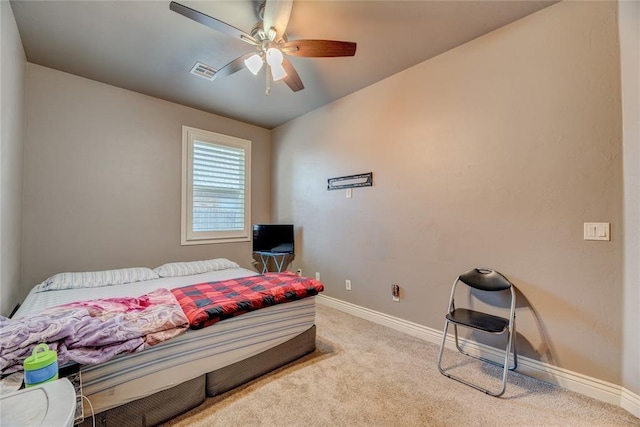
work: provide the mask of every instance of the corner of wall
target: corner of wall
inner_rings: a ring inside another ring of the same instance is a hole
[[[637,226],[640,222],[640,70],[640,3],[632,1],[620,1],[618,5],[621,69],[622,106],[623,122],[624,222],[624,308],[623,355],[623,386],[636,396],[635,405],[631,404],[634,400],[628,399],[629,405],[636,408],[635,415],[640,417],[640,405],[637,398],[640,392],[640,331],[637,327],[640,322],[640,268],[637,261],[640,257],[640,230]]]
[[[11,6],[8,1],[1,1],[0,5],[1,33],[1,68],[0,73],[1,132],[0,139],[1,149],[0,160],[2,164],[0,192],[0,243],[2,254],[0,265],[0,314],[9,315],[12,309],[22,296],[20,289],[20,259],[22,216],[22,179],[23,143],[25,136],[25,81],[26,57]]]

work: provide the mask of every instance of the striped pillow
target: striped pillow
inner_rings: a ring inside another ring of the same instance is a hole
[[[174,277],[198,274],[213,271],[235,268],[239,268],[238,264],[222,257],[217,259],[187,262],[178,262],[165,264],[154,269],[153,271],[161,277]]]
[[[36,292],[55,290],[86,288],[90,288],[130,283],[160,278],[154,271],[148,268],[140,267],[135,268],[130,268],[90,272],[74,272],[60,273],[50,277],[40,284],[36,286]]]

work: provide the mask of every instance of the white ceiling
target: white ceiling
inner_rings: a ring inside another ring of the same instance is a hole
[[[357,51],[355,57],[335,58],[311,58],[289,57],[305,85],[304,90],[294,93],[282,82],[273,83],[270,96],[265,96],[265,71],[256,76],[244,69],[228,77],[209,81],[188,73],[198,60],[217,69],[239,56],[252,50],[251,46],[170,11],[168,1],[12,1],[12,6],[28,61],[37,64],[253,124],[270,129],[317,108],[550,5],[557,1],[452,1],[318,1],[298,0],[294,3],[287,31],[289,39],[328,39],[357,42]],[[229,1],[178,1],[184,4],[250,33],[257,20],[257,0]]]

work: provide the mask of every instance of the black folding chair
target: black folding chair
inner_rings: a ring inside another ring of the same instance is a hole
[[[449,303],[448,311],[446,315],[442,343],[438,359],[438,369],[443,375],[496,397],[501,395],[505,392],[508,372],[517,368],[517,356],[515,338],[516,331],[515,324],[515,309],[516,297],[514,288],[507,278],[495,270],[484,268],[475,268],[459,276],[453,283]],[[503,368],[502,386],[496,393],[462,378],[453,375],[443,370],[441,363],[447,335],[449,323],[453,324],[456,347],[460,353],[498,366]],[[509,290],[511,298],[509,319],[502,317],[466,308],[456,308],[454,301],[456,289],[459,283],[482,292],[497,292]],[[463,350],[459,343],[458,330],[459,325],[473,330],[491,334],[506,334],[506,342],[504,358],[504,363],[500,364],[486,358],[471,354]],[[513,366],[509,366],[511,350],[513,353]]]

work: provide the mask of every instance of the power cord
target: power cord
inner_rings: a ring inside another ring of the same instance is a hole
[[[93,407],[90,401],[87,397],[82,394],[81,393],[81,398],[85,399],[89,405],[91,412],[92,422],[92,426],[95,427],[95,416]]]

